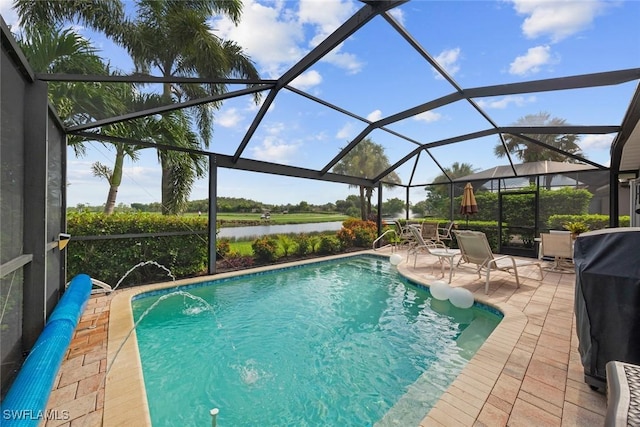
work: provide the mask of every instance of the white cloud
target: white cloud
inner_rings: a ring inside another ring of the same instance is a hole
[[[148,202],[160,200],[160,169],[156,165],[157,161],[154,153],[148,153],[147,157],[153,159],[149,165],[141,165],[142,161],[134,163],[126,160],[123,169],[123,180],[118,193],[117,203]],[[67,176],[68,206],[75,206],[80,203],[100,206],[105,203],[110,186],[106,180],[93,176],[91,166],[95,161],[70,159],[67,169]],[[100,162],[111,167],[114,158],[110,158],[110,152],[103,152],[104,148],[99,148],[100,154]]]
[[[229,128],[233,128],[241,122],[244,117],[240,114],[236,108],[229,108],[216,115],[215,123],[223,127]]]
[[[354,132],[354,127],[353,123],[349,122],[344,125],[341,129],[339,129],[336,135],[336,138],[341,139],[349,139],[353,136]]]
[[[530,96],[526,97],[522,96],[515,96],[510,95],[500,98],[485,100],[480,100],[476,102],[481,108],[494,109],[505,109],[511,105],[519,107],[523,106],[527,104],[536,102],[537,98],[534,96]]]
[[[299,19],[302,24],[308,24],[314,27],[316,32],[309,43],[310,48],[314,48],[324,40],[344,22],[356,10],[352,1],[332,1],[310,0],[303,0],[299,2]],[[342,42],[320,60],[329,63],[345,70],[350,74],[358,73],[363,68],[363,64],[354,53],[342,52],[343,45]]]
[[[322,77],[320,73],[314,70],[310,70],[300,75],[291,82],[291,85],[301,90],[306,90],[312,87],[319,85],[322,81]]]
[[[311,49],[319,44],[351,15],[357,8],[352,0],[331,1],[303,0],[297,3],[278,0],[259,5],[255,0],[246,0],[244,4],[241,22],[237,26],[226,17],[217,17],[212,23],[216,34],[224,39],[233,40],[239,44],[256,64],[263,77],[276,78],[280,76]],[[341,52],[342,46],[338,46],[328,55],[323,60],[346,70],[350,73],[358,72],[363,66],[354,54]],[[311,35],[305,36],[311,26]],[[297,10],[293,9],[297,5]]]
[[[388,12],[392,15],[393,19],[394,17],[401,25],[405,26],[405,16],[403,11],[397,7]]]
[[[510,64],[509,73],[519,75],[525,75],[539,72],[541,66],[551,62],[550,46],[546,46],[537,46],[529,49],[525,55],[516,57],[516,59]]]
[[[322,58],[322,62],[327,62],[345,70],[350,74],[355,74],[361,71],[364,65],[364,63],[359,60],[356,55],[349,53],[344,53],[339,51],[342,47],[342,43]]]
[[[459,70],[460,66],[458,62],[460,55],[460,48],[455,48],[442,51],[441,53],[434,58],[442,68],[444,68],[446,72],[452,76],[456,74]],[[441,78],[440,74],[434,70],[437,77]]]
[[[266,134],[261,143],[257,146],[249,148],[253,157],[259,160],[283,164],[289,164],[293,163],[301,145],[300,143],[288,143],[280,136],[286,129],[290,128],[290,124],[286,124],[282,122],[273,122],[265,125],[264,130]]]
[[[290,66],[302,57],[307,52],[299,45],[305,40],[301,24],[292,16],[284,12],[282,2],[273,3],[275,7],[269,7],[250,0],[244,2],[242,17],[241,21],[237,26],[226,17],[221,17],[213,21],[213,26],[217,35],[224,39],[229,39],[237,42],[256,63],[264,78],[277,78]]]
[[[432,111],[427,111],[414,116],[413,115],[413,119],[416,120],[420,121],[424,121],[428,123],[437,121],[441,119],[442,115],[438,113],[436,113]]]
[[[588,135],[581,138],[579,144],[583,150],[588,149],[610,149],[611,144],[614,138],[614,135]]]
[[[581,31],[589,26],[593,21],[607,6],[605,2],[598,0],[583,0],[579,1],[565,0],[513,0],[514,8],[518,14],[527,16],[522,25],[522,31],[527,38],[534,38],[545,35],[549,36],[554,43]]]
[[[382,114],[381,110],[377,109],[367,115],[367,120],[374,122],[379,120],[382,118]]]
[[[292,162],[299,149],[300,144],[296,143],[292,144],[287,144],[275,135],[271,135],[266,137],[265,137],[260,146],[251,148],[254,157],[259,160],[283,164],[288,164]]]
[[[254,97],[247,97],[247,102],[245,110],[249,112],[257,112],[261,108],[265,101],[268,95],[268,91],[263,91],[260,99],[257,104],[253,98]],[[268,111],[272,111],[275,107],[277,101],[275,99],[268,108]]]
[[[336,1],[314,0],[301,0],[299,3],[299,19],[302,24],[309,24],[315,27],[316,33],[310,43],[311,47],[315,47],[343,23],[356,9],[353,2],[348,0],[344,1],[340,0]]]

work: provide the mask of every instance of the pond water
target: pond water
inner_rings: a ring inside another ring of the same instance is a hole
[[[342,221],[336,221],[334,222],[311,223],[301,224],[262,225],[256,226],[230,227],[225,227],[221,228],[218,237],[243,239],[268,235],[278,234],[299,233],[319,232],[328,231],[337,231],[341,229],[342,225]]]

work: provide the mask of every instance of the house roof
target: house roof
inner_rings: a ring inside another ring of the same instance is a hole
[[[598,170],[598,168],[590,165],[559,162],[546,160],[542,161],[525,163],[510,165],[504,165],[498,166],[466,176],[457,178],[452,181],[456,182],[473,181],[506,178],[524,176],[530,176],[552,174],[557,174],[582,171]]]

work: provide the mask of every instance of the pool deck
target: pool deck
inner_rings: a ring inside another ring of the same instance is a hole
[[[489,294],[484,295],[484,280],[468,268],[455,268],[451,286],[468,288],[478,300],[499,308],[506,317],[419,425],[424,426],[586,426],[603,425],[606,411],[606,395],[590,389],[583,379],[583,370],[578,351],[573,310],[575,274],[544,271],[543,281],[537,280],[537,267],[521,268],[521,287],[516,289],[514,277],[506,273],[493,271]],[[149,421],[144,394],[140,392],[141,385],[140,365],[134,340],[130,339],[120,348],[133,323],[126,306],[132,295],[142,289],[135,288],[115,292],[110,295],[95,295],[91,297],[74,335],[55,383],[47,408],[59,414],[68,413],[67,420],[48,420],[46,426],[77,426],[148,425]],[[436,257],[421,254],[414,269],[412,259],[397,266],[400,272],[413,280],[427,283],[429,278],[440,276],[440,266]],[[391,255],[390,248],[374,252],[383,255]],[[107,357],[111,361],[117,355],[116,363],[108,366]],[[445,279],[449,270],[445,266]],[[107,368],[110,376],[106,381]]]

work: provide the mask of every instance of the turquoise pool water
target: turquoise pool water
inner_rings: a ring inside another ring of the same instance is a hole
[[[147,311],[136,330],[151,417],[154,426],[211,426],[210,408],[219,408],[218,426],[330,426],[417,425],[502,318],[493,310],[477,306],[464,310],[431,298],[428,291],[403,279],[385,258],[358,256],[336,261],[319,263],[189,287],[188,294],[167,295],[170,291],[139,297],[132,302],[136,321]]]

